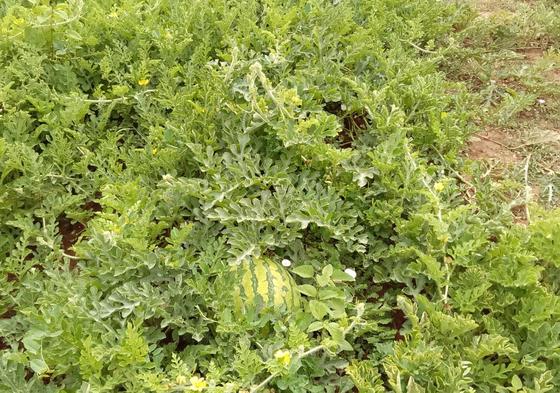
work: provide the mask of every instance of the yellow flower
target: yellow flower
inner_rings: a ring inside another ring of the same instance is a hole
[[[207,383],[204,378],[194,376],[190,378],[190,382],[191,386],[190,385],[190,390],[195,391],[200,391],[204,390],[207,386]]]
[[[142,79],[138,80],[138,85],[143,86],[147,86],[149,84],[150,80],[148,79]]]
[[[443,191],[445,187],[443,183],[441,182],[437,182],[434,186],[434,190],[437,192],[441,192]]]
[[[110,13],[109,16],[109,17],[113,18],[117,18],[118,16],[117,12],[114,11]]]
[[[187,378],[183,375],[178,375],[175,380],[176,383],[180,385],[182,385],[186,384],[187,380]]]
[[[286,101],[296,106],[300,106],[302,105],[302,101],[298,94],[296,89],[289,89],[283,93],[283,95]]]
[[[274,356],[277,361],[285,367],[287,367],[290,363],[291,359],[291,355],[289,351],[279,350],[275,352]]]

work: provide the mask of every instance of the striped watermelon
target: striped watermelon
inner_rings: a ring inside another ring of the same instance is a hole
[[[284,267],[267,258],[253,258],[255,259],[245,261],[240,265],[233,268],[233,274],[231,278],[235,285],[233,293],[233,298],[235,311],[239,314],[245,314],[250,311],[257,314],[263,311],[278,310],[282,309],[291,310],[298,308],[300,304],[300,296],[295,283],[293,279]]]

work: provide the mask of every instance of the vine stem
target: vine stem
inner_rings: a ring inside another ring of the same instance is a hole
[[[421,182],[433,198],[436,204],[437,210],[437,218],[440,223],[443,223],[442,211],[440,199],[436,193],[429,184],[424,175],[424,173],[421,173],[420,178]],[[446,281],[443,293],[441,295],[444,305],[448,305],[449,285],[453,269],[450,269],[447,263],[444,258],[444,265],[446,272]],[[410,151],[411,150],[407,142],[405,146],[406,155],[409,160],[411,165],[414,170],[418,170],[419,168],[415,161]],[[446,246],[444,243],[444,251]]]
[[[82,259],[82,258],[68,254],[64,252],[61,252],[62,256],[66,258],[68,258],[72,260],[78,260]]]
[[[531,198],[531,188],[528,183],[528,174],[530,162],[532,154],[530,153],[527,157],[525,166],[524,171],[525,193],[525,210],[527,222],[529,225],[531,222],[529,207],[529,203]]]
[[[271,374],[258,385],[252,388],[251,387],[250,393],[254,393],[258,391],[264,387],[274,378],[280,373],[276,372],[272,374]]]
[[[423,173],[422,173],[420,177],[421,182],[428,191],[431,194],[435,201],[437,206],[437,217],[439,222],[443,222],[441,205],[440,200],[436,193],[432,189],[428,183]],[[410,151],[408,144],[406,144],[406,153],[409,160],[414,170],[418,170],[419,169]]]
[[[264,387],[277,376],[279,375],[279,372],[274,372],[257,385],[251,388],[249,392],[251,393],[255,393]],[[317,352],[324,350],[326,346],[322,344],[314,347],[300,354],[296,359],[298,361]],[[358,312],[356,316],[352,322],[343,332],[343,337],[345,337],[356,325],[363,314],[363,306]]]
[[[429,50],[421,47],[417,45],[412,42],[407,40],[402,39],[399,41],[406,43],[407,43],[413,47],[414,48],[424,53],[432,54],[436,54],[439,52],[435,51]]]
[[[76,20],[81,18],[82,14],[83,5],[83,1],[79,1],[78,4],[77,10],[75,13],[72,17],[62,21],[54,23],[52,22],[53,16],[53,9],[51,6],[51,23],[45,24],[32,24],[31,27],[34,28],[52,27],[64,25],[71,23]]]
[[[131,98],[137,98],[142,95],[156,91],[155,89],[148,89],[134,95],[115,98],[113,99],[80,99],[84,102],[95,103],[109,103],[116,102],[125,101]]]
[[[451,166],[447,166],[448,169],[453,173],[455,177],[468,186],[474,189],[475,189],[475,187],[471,182],[466,179],[458,172],[453,168]],[[438,155],[442,160],[442,162],[445,162],[445,158],[438,149],[434,148]]]

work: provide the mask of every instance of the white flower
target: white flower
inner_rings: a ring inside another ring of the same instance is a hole
[[[538,99],[537,102],[542,105],[545,104],[546,101],[543,99]]]
[[[355,279],[357,275],[356,271],[350,268],[348,268],[343,271],[350,276]]]
[[[285,267],[290,267],[292,263],[291,262],[291,261],[287,259],[283,259],[281,262],[281,264]]]

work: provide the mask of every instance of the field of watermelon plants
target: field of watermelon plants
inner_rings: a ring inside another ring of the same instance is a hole
[[[556,1],[330,0],[3,0],[0,4],[0,392],[181,392],[552,393],[560,390],[560,5]]]

